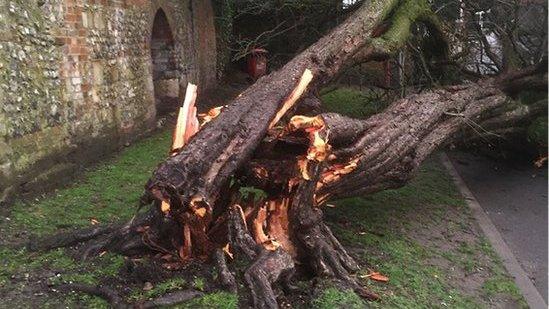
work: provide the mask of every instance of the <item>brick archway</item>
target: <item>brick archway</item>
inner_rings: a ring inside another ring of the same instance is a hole
[[[156,12],[154,18],[150,41],[150,49],[152,64],[152,70],[154,90],[154,97],[158,117],[176,110],[178,105],[179,86],[179,78],[180,74],[179,69],[178,59],[175,48],[174,34],[167,17],[163,9],[159,8]]]

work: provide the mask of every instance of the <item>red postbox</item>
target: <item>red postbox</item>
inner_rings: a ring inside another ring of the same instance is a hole
[[[267,50],[260,48],[254,48],[248,56],[247,61],[247,70],[249,75],[255,80],[256,80],[267,73]]]

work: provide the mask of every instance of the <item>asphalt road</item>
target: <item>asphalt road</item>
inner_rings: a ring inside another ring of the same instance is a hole
[[[447,153],[453,164],[486,213],[499,231],[505,241],[546,302],[547,298],[548,284],[547,276],[548,272],[547,264],[548,250],[548,177],[547,168],[536,169],[531,162],[503,162],[495,161],[468,153],[454,151]]]

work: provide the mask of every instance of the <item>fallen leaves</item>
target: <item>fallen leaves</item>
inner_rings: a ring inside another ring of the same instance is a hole
[[[358,277],[364,278],[368,278],[372,280],[385,283],[389,281],[389,278],[379,272],[373,271],[369,270],[371,271],[366,275],[362,275]]]
[[[383,275],[378,272],[375,272],[370,275],[370,279],[381,282],[388,282],[389,280],[389,278]]]

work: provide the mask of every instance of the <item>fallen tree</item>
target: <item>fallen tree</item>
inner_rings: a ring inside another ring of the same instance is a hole
[[[86,257],[108,251],[131,255],[157,251],[172,257],[172,261],[184,263],[191,259],[215,262],[218,266],[220,284],[236,292],[238,283],[226,259],[239,259],[248,264],[244,277],[256,308],[276,308],[277,304],[274,288],[279,285],[286,290],[291,289],[290,281],[296,268],[305,269],[317,276],[331,277],[352,288],[365,298],[376,299],[376,295],[362,288],[352,275],[359,267],[322,221],[322,208],[329,200],[371,193],[404,185],[414,175],[422,161],[438,147],[464,128],[494,117],[493,112],[505,105],[509,96],[528,86],[546,87],[546,67],[538,66],[500,76],[412,95],[395,102],[382,112],[367,119],[353,119],[334,113],[314,114],[313,109],[318,103],[316,91],[353,63],[386,59],[405,44],[412,23],[423,22],[437,31],[436,19],[426,1],[372,1],[363,5],[345,22],[279,70],[259,80],[222,110],[216,109],[204,117],[209,121],[200,128],[194,117],[193,99],[196,91],[190,86],[174,136],[171,156],[158,166],[148,183],[142,201],[150,209],[122,227],[99,229],[83,232],[82,240],[94,239],[83,247],[81,256]],[[55,237],[59,242],[47,242],[47,248],[73,244],[80,238]],[[252,187],[266,193],[260,197],[241,194],[242,187]],[[298,104],[308,116],[294,115]]]

